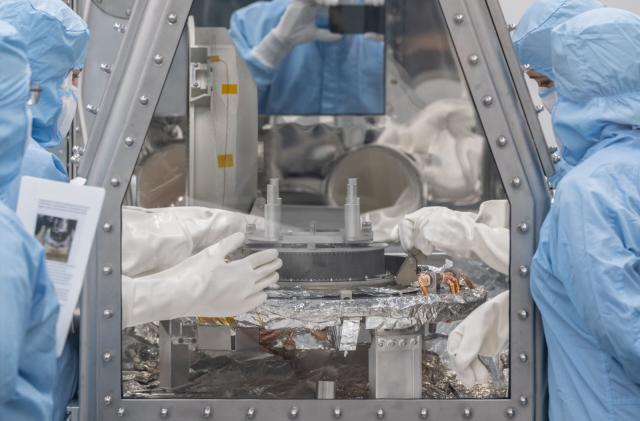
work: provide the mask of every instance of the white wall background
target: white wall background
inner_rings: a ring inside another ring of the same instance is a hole
[[[534,0],[500,0],[500,1],[507,23],[517,23],[526,10],[536,1]],[[640,0],[602,0],[607,6],[621,8],[629,10],[640,15]],[[550,144],[555,144],[555,139],[553,133],[550,116],[547,112],[543,112],[540,117],[546,137]],[[537,93],[537,87],[534,83],[530,81],[530,88],[535,102],[540,103]]]

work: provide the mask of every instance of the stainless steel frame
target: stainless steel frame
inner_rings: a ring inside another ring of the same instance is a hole
[[[539,125],[509,41],[509,34],[497,0],[440,0],[462,68],[511,204],[511,398],[503,400],[455,400],[451,401],[405,400],[340,401],[334,400],[292,401],[173,399],[134,400],[121,398],[121,264],[120,233],[121,204],[139,152],[191,6],[191,0],[136,0],[91,133],[91,140],[78,173],[92,185],[103,186],[107,191],[101,222],[84,289],[82,302],[80,420],[146,420],[169,419],[183,420],[214,419],[226,421],[251,419],[273,421],[296,419],[308,421],[392,419],[406,421],[426,419],[441,420],[467,419],[493,421],[502,419],[545,420],[543,362],[543,335],[529,291],[529,265],[536,247],[538,230],[550,204],[543,169],[550,173],[550,162]]]

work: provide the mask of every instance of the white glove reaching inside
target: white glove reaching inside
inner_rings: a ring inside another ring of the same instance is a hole
[[[495,357],[505,346],[509,338],[509,292],[505,291],[482,305],[472,312],[466,319],[461,322],[449,336],[447,347],[448,352],[452,358],[455,370],[459,378],[468,388],[476,384],[483,384],[488,382],[490,373],[478,357]]]
[[[164,271],[155,274],[134,279],[124,276],[122,285],[123,327],[132,326],[153,321],[195,316],[212,317],[222,317],[233,316],[253,310],[262,304],[267,299],[264,289],[273,285],[280,279],[277,270],[283,266],[276,250],[265,250],[236,261],[226,262],[227,256],[241,246],[245,240],[244,234],[237,233]]]
[[[433,253],[435,249],[442,251],[455,258],[477,258],[484,262],[492,268],[502,273],[508,273],[509,260],[508,201],[487,201],[482,204],[478,214],[455,211],[442,207],[426,207],[406,216],[402,222],[392,231],[392,238],[400,241],[403,249],[409,253],[415,248],[427,256]]]
[[[122,207],[122,273],[127,276],[137,276],[167,269],[183,261],[204,248],[214,244],[234,233],[243,232],[251,216],[219,209],[211,209],[203,207],[175,207],[152,209],[132,207]]]
[[[332,33],[327,29],[317,28],[316,19],[321,8],[320,3],[315,0],[291,0],[278,24],[253,50],[253,56],[268,68],[275,69],[295,46],[313,41],[333,42],[341,39],[341,35]]]

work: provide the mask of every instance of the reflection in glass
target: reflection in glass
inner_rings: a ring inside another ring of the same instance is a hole
[[[417,399],[505,398],[510,394],[508,329],[487,331],[498,336],[499,347],[461,364],[460,343],[464,344],[463,329],[474,329],[469,315],[487,300],[498,296],[492,308],[508,308],[508,291],[509,233],[509,204],[504,200],[498,175],[459,66],[436,0],[390,0],[386,2],[386,52],[380,39],[349,40],[349,34],[335,44],[374,50],[335,67],[314,67],[314,61],[296,57],[276,80],[277,89],[261,87],[247,51],[229,49],[227,36],[212,28],[191,28],[199,39],[190,46],[193,78],[189,84],[191,116],[157,116],[150,128],[123,206],[123,304],[140,322],[123,330],[123,393],[125,397],[301,399]],[[222,315],[185,287],[195,278],[214,283],[229,272],[191,265],[192,276],[176,286],[167,305],[146,296],[134,301],[136,281],[182,275],[178,269],[238,231],[245,234],[243,245],[225,256],[234,263],[265,250],[278,249],[281,261],[279,288],[267,290],[269,299],[257,309]],[[377,114],[381,115],[325,115],[324,104],[306,92],[324,78],[338,78],[343,73],[359,81],[365,68],[382,80],[374,96],[332,101],[330,114]],[[169,320],[149,320],[136,311],[136,306],[156,307],[158,314],[165,314],[173,301],[187,309]],[[254,45],[277,23],[275,19],[251,20]],[[256,4],[241,12],[251,14],[262,8],[277,8],[282,15],[288,2],[277,0]],[[223,194],[203,192],[193,186],[222,186]],[[354,106],[380,107],[378,111],[352,112]],[[248,104],[252,82],[258,84],[258,95]],[[242,78],[243,64],[249,67],[251,78]]]

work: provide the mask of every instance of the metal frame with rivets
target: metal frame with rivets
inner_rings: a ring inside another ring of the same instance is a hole
[[[120,235],[121,203],[191,5],[191,0],[136,0],[119,53],[111,73],[79,172],[92,185],[103,186],[107,191],[101,223],[89,268],[82,300],[80,420],[106,420],[129,419],[138,421],[164,419],[187,420],[211,419],[229,421],[249,419],[271,421],[294,419],[307,421],[354,420],[472,420],[492,421],[507,419],[544,421],[547,417],[544,405],[543,339],[539,320],[529,292],[528,270],[536,245],[538,231],[550,203],[544,173],[553,171],[538,121],[519,66],[510,45],[509,34],[497,0],[439,0],[465,77],[511,205],[511,373],[510,398],[498,400],[373,400],[365,401],[307,400],[122,399],[121,391],[121,252]]]

